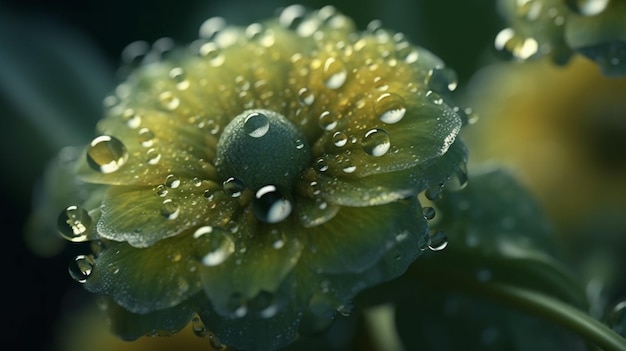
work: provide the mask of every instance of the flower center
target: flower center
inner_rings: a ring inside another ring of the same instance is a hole
[[[220,175],[226,182],[236,180],[241,186],[251,190],[256,194],[253,209],[258,218],[263,221],[273,223],[281,221],[289,215],[291,208],[289,200],[293,183],[301,172],[308,164],[310,160],[310,149],[304,136],[297,127],[281,114],[273,111],[260,109],[246,111],[234,118],[225,128],[217,144],[217,154],[215,164]]]

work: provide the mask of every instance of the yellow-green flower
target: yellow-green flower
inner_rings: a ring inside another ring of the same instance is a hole
[[[105,296],[113,330],[126,339],[177,332],[192,319],[199,334],[210,333],[233,348],[272,349],[291,343],[302,330],[301,321],[311,326],[330,321],[337,312],[350,313],[350,300],[363,289],[401,275],[428,245],[429,232],[417,195],[428,188],[433,196],[452,177],[463,177],[467,149],[457,137],[465,117],[448,97],[456,85],[450,70],[433,54],[409,43],[402,34],[384,30],[374,21],[365,32],[356,32],[352,21],[329,6],[312,13],[297,5],[284,9],[276,19],[243,27],[227,26],[221,18],[208,19],[201,27],[199,40],[156,60],[162,46],[156,46],[106,101],[105,117],[97,124],[97,135],[76,160],[76,177],[89,191],[87,200],[64,209],[59,218],[59,229],[72,242],[90,242],[92,252],[77,257],[70,271],[89,291]]]
[[[499,4],[503,14],[510,27],[502,30],[496,38],[496,47],[509,52],[515,57],[522,60],[546,56],[559,64],[565,64],[576,52],[594,61],[606,76],[621,76],[626,74],[626,1],[620,0],[501,0]]]

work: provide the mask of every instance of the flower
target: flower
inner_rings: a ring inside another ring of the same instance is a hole
[[[427,50],[411,45],[403,35],[385,30],[375,21],[363,32],[356,32],[352,21],[329,6],[310,13],[297,4],[283,9],[277,19],[242,27],[227,26],[222,18],[212,18],[201,24],[200,38],[186,48],[169,50],[168,41],[159,41],[105,102],[105,117],[97,124],[97,135],[75,161],[76,190],[89,196],[60,212],[59,230],[70,242],[89,242],[91,253],[77,256],[69,271],[88,291],[104,296],[113,331],[126,339],[174,333],[192,321],[197,333],[239,349],[274,349],[291,343],[306,325],[329,323],[337,312],[350,313],[352,298],[363,289],[400,276],[428,245],[429,231],[417,195],[427,189],[432,198],[450,178],[463,181],[467,151],[458,135],[467,116],[449,98],[456,85],[453,72]],[[131,46],[124,52],[132,56],[135,49]]]
[[[496,37],[496,48],[507,51],[516,58],[523,60],[547,56],[557,64],[562,65],[568,62],[573,54],[578,53],[594,61],[606,76],[623,76],[626,72],[626,25],[624,19],[626,15],[626,3],[618,0],[590,0],[580,1],[558,0],[501,0],[501,11],[510,27],[503,29]]]

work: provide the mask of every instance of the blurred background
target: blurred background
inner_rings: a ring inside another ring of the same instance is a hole
[[[200,24],[209,17],[222,16],[231,24],[243,25],[273,17],[277,8],[292,4],[286,1],[218,0],[176,2],[168,1],[122,1],[0,0],[0,109],[5,127],[0,129],[1,184],[6,184],[1,194],[0,215],[6,238],[2,264],[9,276],[4,285],[5,307],[1,334],[3,341],[17,343],[21,349],[56,350],[70,314],[84,308],[89,295],[67,274],[68,263],[77,253],[69,246],[43,250],[27,244],[25,231],[29,226],[29,217],[42,194],[41,182],[47,164],[64,146],[84,144],[91,139],[95,124],[102,114],[102,100],[116,85],[122,52],[128,44],[138,41],[152,42],[167,36],[182,46],[196,38]],[[626,126],[625,83],[623,78],[608,80],[601,76],[593,65],[583,59],[577,59],[565,68],[556,68],[544,62],[527,69],[511,63],[494,65],[505,60],[493,48],[494,37],[506,25],[497,11],[496,0],[438,1],[416,0],[304,1],[297,2],[313,9],[331,5],[355,20],[358,29],[364,29],[371,20],[380,19],[386,28],[406,34],[411,41],[432,51],[458,73],[458,100],[476,110],[479,120],[466,131],[470,148],[470,163],[495,160],[511,166],[542,202],[552,217],[569,258],[592,252],[600,260],[570,260],[588,277],[603,271],[615,287],[616,261],[605,257],[606,247],[622,248],[626,230],[622,218],[626,202]],[[626,293],[614,288],[612,294]]]

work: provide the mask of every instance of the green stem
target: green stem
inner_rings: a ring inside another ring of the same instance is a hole
[[[578,309],[559,300],[551,297],[544,294],[521,288],[499,283],[482,283],[473,285],[473,290],[484,297],[489,297],[512,306],[526,312],[545,318],[566,328],[578,334],[589,341],[594,343],[606,351],[622,351],[626,350],[626,340],[604,324]]]

